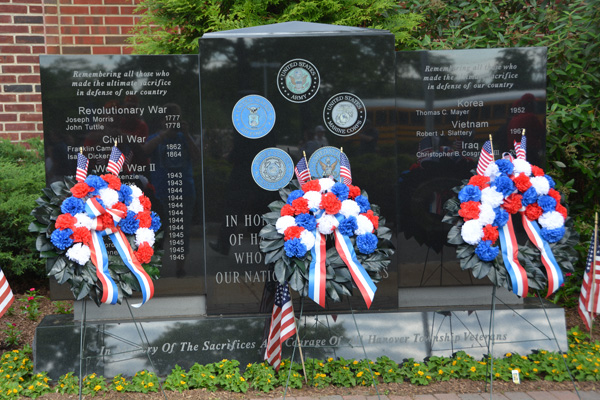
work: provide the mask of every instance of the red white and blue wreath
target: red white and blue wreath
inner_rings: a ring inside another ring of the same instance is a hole
[[[299,186],[294,182],[280,190],[281,200],[269,204],[271,212],[262,216],[267,223],[260,233],[261,239],[260,249],[266,253],[266,264],[274,263],[275,275],[280,284],[288,282],[293,289],[324,307],[326,297],[338,302],[343,295],[351,296],[353,287],[358,288],[367,306],[371,306],[376,290],[375,283],[380,281],[382,272],[387,268],[392,254],[391,231],[384,226],[385,222],[379,215],[378,207],[370,203],[366,193],[352,183],[350,164],[345,154],[340,152],[341,181],[337,182],[331,177],[311,179],[305,157],[298,163],[296,170]],[[328,242],[335,245],[328,248]]]
[[[156,277],[159,259],[153,255],[156,233],[161,227],[160,217],[151,210],[151,202],[139,187],[122,183],[118,176],[125,158],[115,146],[107,167],[108,173],[101,176],[87,175],[87,158],[79,153],[76,181],[68,179],[54,183],[44,191],[44,196],[37,200],[39,206],[32,213],[37,219],[30,226],[30,230],[38,233],[37,247],[42,257],[48,259],[48,276],[54,276],[59,283],[69,282],[77,300],[89,295],[98,303],[115,304],[121,301],[123,294],[131,295],[133,288],[142,292],[142,302],[133,306],[139,307],[153,297],[154,287],[150,274]],[[104,241],[105,235],[109,237],[119,257],[109,256]],[[141,264],[146,264],[149,274]]]
[[[563,284],[563,270],[573,271],[573,263],[576,259],[572,246],[577,240],[577,236],[571,230],[567,210],[561,203],[561,195],[555,188],[555,181],[540,168],[526,161],[525,146],[525,136],[521,142],[515,142],[516,158],[506,152],[504,158],[494,161],[491,141],[487,141],[482,148],[476,174],[458,190],[458,199],[451,199],[446,204],[447,213],[443,221],[455,224],[448,234],[449,243],[457,245],[457,254],[463,269],[472,269],[475,276],[481,278],[487,275],[497,285],[506,287],[522,298],[527,296],[529,288],[541,289],[544,281],[548,283],[548,296],[558,290]],[[517,242],[512,217],[518,213],[521,217],[522,225],[529,239],[526,245],[520,246]]]

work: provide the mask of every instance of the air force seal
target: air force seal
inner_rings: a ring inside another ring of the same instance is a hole
[[[239,100],[233,108],[232,117],[233,124],[236,130],[244,137],[252,139],[258,139],[268,134],[272,129],[275,123],[275,111],[271,103],[264,97],[256,95],[248,95]]]
[[[308,163],[309,169],[313,177],[318,178],[325,178],[330,176],[339,181],[340,173],[340,149],[330,146],[322,147],[317,150],[311,155]]]
[[[305,102],[313,98],[319,89],[320,83],[320,77],[318,71],[314,65],[308,61],[301,59],[295,59],[287,62],[279,69],[277,82],[278,88],[283,97],[292,102],[297,103]]]
[[[323,117],[326,127],[333,133],[339,136],[351,136],[355,134],[361,129],[365,122],[366,118],[366,107],[360,98],[353,94],[349,93],[339,93],[330,98],[325,105],[323,112]]]
[[[293,161],[289,155],[284,151],[278,148],[266,148],[256,155],[252,163],[252,175],[257,185],[266,190],[275,191],[284,187],[290,182],[293,177],[294,171],[294,166]]]

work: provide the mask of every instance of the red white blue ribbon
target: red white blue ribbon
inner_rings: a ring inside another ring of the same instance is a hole
[[[326,267],[325,263],[326,257],[326,236],[314,230],[315,240],[315,244],[311,251],[312,258],[309,270],[309,290],[308,294],[311,299],[321,306],[325,308],[326,278]]]
[[[505,267],[510,277],[512,285],[512,289],[515,294],[521,297],[527,296],[528,286],[527,276],[525,271],[518,261],[518,247],[512,221],[512,216],[509,215],[508,221],[499,231],[499,238],[501,242],[501,251]]]
[[[335,246],[344,263],[347,265],[355,283],[361,293],[368,309],[371,305],[377,288],[364,268],[358,260],[352,244],[348,236],[342,235],[336,228],[335,233]]]
[[[547,297],[558,290],[562,285],[564,281],[562,272],[553,254],[548,242],[542,238],[539,226],[536,221],[530,221],[522,211],[521,213],[524,227],[527,234],[530,239],[540,251],[542,262],[546,269],[548,284],[548,292]]]
[[[102,293],[101,302],[107,304],[116,304],[118,299],[118,290],[116,284],[110,275],[108,268],[108,257],[105,245],[104,244],[103,239],[104,233],[92,230],[91,235],[92,240],[89,246],[91,253],[91,261],[96,267],[96,274],[102,285]]]

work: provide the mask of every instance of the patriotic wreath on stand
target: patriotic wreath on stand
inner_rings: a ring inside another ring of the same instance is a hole
[[[154,251],[153,246],[163,233],[156,235],[161,226],[159,215],[151,211],[151,202],[136,185],[123,184],[118,177],[124,158],[115,145],[106,170],[112,172],[101,176],[87,175],[88,159],[79,153],[76,179],[67,178],[53,183],[43,190],[43,196],[37,199],[38,206],[31,213],[37,219],[29,225],[29,230],[38,233],[36,245],[41,257],[47,259],[48,276],[54,277],[60,284],[69,283],[76,300],[80,300],[88,296],[99,305],[121,303],[123,296],[131,296],[134,290],[142,292],[142,301],[133,307],[139,307],[153,297],[154,287],[152,280],[158,277],[160,258]],[[108,255],[103,236],[109,236],[118,255]]]
[[[337,182],[331,177],[312,180],[305,157],[296,165],[296,174],[298,179],[279,191],[282,200],[275,201],[268,206],[271,211],[263,216],[266,224],[260,232],[260,250],[266,254],[265,264],[274,263],[274,270],[277,281],[282,285],[289,281],[290,287],[324,307],[326,297],[339,302],[343,295],[352,296],[353,286],[358,288],[367,306],[371,306],[376,289],[375,283],[381,281],[381,274],[387,267],[394,251],[391,241],[391,231],[384,226],[385,220],[379,216],[379,207],[370,203],[366,193],[352,184],[349,161],[342,151],[340,157],[340,169],[341,182]]]
[[[542,169],[527,162],[525,151],[526,139],[524,135],[521,142],[515,142],[516,159],[508,153],[501,159],[494,161],[491,141],[487,141],[483,146],[475,175],[454,191],[459,195],[445,203],[446,214],[443,221],[454,225],[448,234],[448,242],[457,246],[457,255],[464,270],[470,269],[475,277],[480,279],[486,276],[497,286],[506,288],[521,297],[526,297],[529,289],[541,290],[548,283],[548,297],[563,285],[563,271],[572,272],[577,256],[573,246],[578,242],[578,235],[572,228],[573,223],[567,214],[567,210],[561,203],[561,194],[554,189],[555,183]],[[513,224],[512,215],[521,215],[522,225],[529,239],[524,246],[518,244]]]

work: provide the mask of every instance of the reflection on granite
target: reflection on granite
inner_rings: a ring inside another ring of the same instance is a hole
[[[449,356],[461,349],[478,359],[489,352],[490,334],[493,333],[493,354],[497,357],[509,352],[525,355],[536,349],[555,351],[567,348],[566,327],[563,309],[547,303],[541,309],[538,303],[527,302],[522,306],[508,308],[499,304],[494,313],[493,331],[490,330],[490,308],[446,311],[413,311],[378,313],[365,313],[307,316],[301,317],[299,327],[302,349],[306,357],[316,358],[341,357],[348,359],[363,359],[365,353],[372,360],[384,355],[399,363],[408,358],[419,360],[429,356]],[[152,369],[150,358],[160,376],[168,374],[175,365],[188,368],[197,362],[203,364],[215,362],[225,358],[238,360],[243,365],[262,361],[269,321],[269,317],[252,316],[248,317],[215,317],[153,321],[149,320],[137,321],[141,336],[148,339],[150,346],[143,346],[133,322],[94,324],[87,324],[85,328],[84,373],[96,372],[108,378],[119,374],[130,375],[142,369]],[[80,324],[68,316],[47,316],[36,330],[34,361],[36,371],[47,371],[53,380],[68,371],[78,371],[79,363]],[[283,344],[283,357],[291,357],[296,339],[292,337]],[[294,358],[299,362],[297,350]]]

